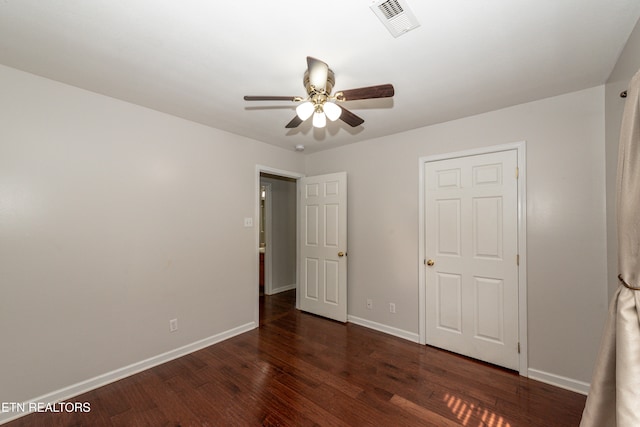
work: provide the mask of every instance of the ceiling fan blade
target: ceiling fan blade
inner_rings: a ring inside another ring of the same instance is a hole
[[[289,129],[298,127],[303,122],[302,118],[301,120],[297,115],[284,127]]]
[[[299,100],[301,100],[301,98],[296,96],[244,96],[244,100],[247,101],[291,101],[295,102]]]
[[[384,84],[382,85],[372,86],[341,91],[336,93],[339,101],[346,101],[366,99],[381,98],[393,97],[395,92],[392,84]]]
[[[309,76],[309,84],[315,87],[316,90],[325,90],[326,88],[328,76],[328,65],[324,62],[315,58],[307,56],[307,60]]]
[[[340,116],[340,119],[352,127],[356,127],[364,123],[364,119],[363,119],[350,111],[341,106],[339,107],[343,110]]]

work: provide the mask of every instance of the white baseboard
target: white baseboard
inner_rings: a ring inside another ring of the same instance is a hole
[[[291,290],[296,289],[296,284],[292,284],[290,285],[282,286],[277,288],[273,288],[271,289],[271,293],[267,295],[272,295],[283,292]]]
[[[348,321],[355,324],[372,329],[391,335],[414,342],[419,344],[419,334],[410,332],[403,330],[379,323],[365,319],[354,316],[348,315]]]
[[[194,352],[256,328],[255,322],[251,322],[212,336],[150,358],[80,382],[29,400],[28,402],[54,403],[63,401],[135,374],[161,364]],[[0,425],[31,413],[29,412],[0,412]]]
[[[530,368],[528,370],[528,377],[542,382],[585,395],[587,395],[591,384],[585,382],[561,376]]]

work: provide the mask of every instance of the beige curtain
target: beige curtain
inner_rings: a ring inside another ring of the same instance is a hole
[[[611,426],[640,427],[640,104],[640,71],[631,79],[622,122],[617,173],[617,217],[619,260],[618,264],[620,284],[611,303],[606,327],[601,345],[600,351],[580,427],[606,427]]]

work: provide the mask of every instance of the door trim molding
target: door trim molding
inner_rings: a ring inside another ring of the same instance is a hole
[[[419,191],[418,198],[419,212],[418,227],[419,243],[418,260],[419,272],[418,276],[419,282],[419,344],[426,344],[426,274],[424,265],[426,237],[425,232],[425,163],[434,161],[514,150],[516,151],[519,174],[517,204],[519,266],[518,273],[518,304],[520,353],[519,354],[519,374],[528,377],[527,299],[526,211],[526,141],[517,142],[422,157],[418,158],[419,174]]]
[[[260,187],[264,186],[266,195],[265,196],[265,241],[264,266],[264,291],[265,295],[272,295],[272,256],[271,249],[272,243],[270,240],[272,228],[272,218],[271,183],[264,183],[260,182]]]
[[[297,180],[305,176],[304,174],[275,168],[264,165],[256,164],[254,180],[254,234],[253,265],[255,281],[253,285],[259,283],[259,271],[258,267],[259,259],[260,228],[255,225],[260,216],[260,174],[265,173],[288,178],[292,178]],[[254,322],[257,328],[259,325],[259,286],[252,286],[252,292],[254,304]],[[296,255],[299,259],[299,246],[297,241]],[[298,276],[298,264],[296,261],[296,279]],[[300,306],[296,296],[296,309]],[[299,228],[296,223],[296,230]]]

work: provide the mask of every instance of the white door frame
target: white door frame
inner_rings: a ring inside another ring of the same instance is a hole
[[[260,218],[260,174],[263,173],[296,179],[297,180],[305,176],[304,174],[279,169],[263,165],[256,165],[255,171],[254,186],[255,192],[254,197],[255,203],[254,216],[255,220]],[[254,235],[255,239],[254,246],[254,257],[255,281],[252,286],[255,304],[254,309],[254,323],[257,328],[259,325],[259,286],[255,286],[259,281],[259,269],[257,268],[259,264],[259,253],[260,233],[259,222],[254,228]],[[299,237],[296,237],[296,256],[299,260]],[[296,292],[296,308],[299,308],[298,294]],[[298,280],[298,264],[296,261],[296,280]],[[299,215],[297,215],[297,222],[299,222]],[[298,224],[296,224],[296,231],[298,228]],[[265,282],[266,280],[266,270],[265,272]],[[296,288],[298,287],[298,283],[296,283]]]
[[[516,150],[517,154],[519,175],[517,204],[519,268],[518,277],[519,340],[520,344],[519,363],[519,373],[523,376],[528,376],[527,303],[527,287],[526,224],[526,141],[518,142],[423,157],[419,157],[419,253],[418,257],[419,273],[419,340],[420,344],[426,344],[426,275],[424,262],[426,258],[425,249],[426,242],[425,229],[425,163],[433,161],[512,150]]]
[[[260,187],[265,187],[265,222],[264,226],[265,230],[265,242],[264,265],[264,291],[265,295],[271,295],[272,291],[272,279],[271,275],[272,269],[272,263],[271,244],[270,240],[272,228],[271,183],[264,183],[260,182]]]

